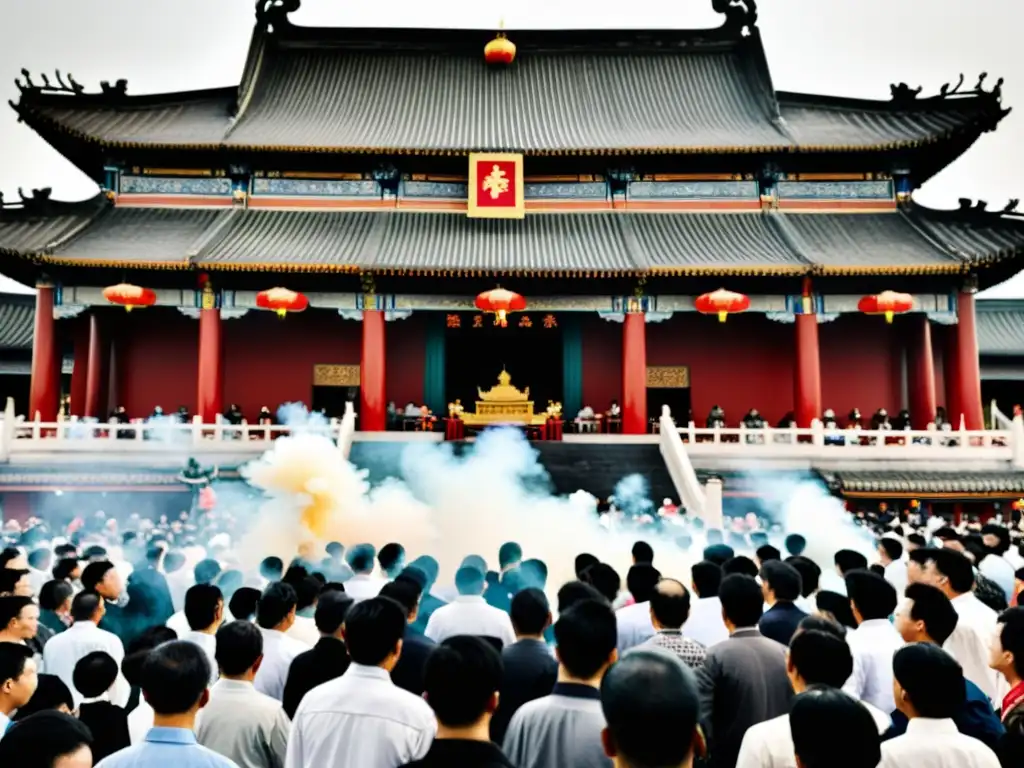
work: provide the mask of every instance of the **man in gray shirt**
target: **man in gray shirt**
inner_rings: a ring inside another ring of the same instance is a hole
[[[220,680],[211,688],[209,703],[202,711],[196,734],[198,743],[230,759],[241,768],[282,768],[285,762],[290,722],[280,702],[254,690],[253,681],[262,660],[263,637],[258,628],[250,622],[236,621],[221,626],[216,635],[216,659],[221,672]]]
[[[555,625],[556,653],[559,663],[557,681],[551,694],[523,705],[513,716],[505,737],[504,751],[509,760],[519,768],[611,768],[612,762],[604,753],[601,737],[606,722],[601,708],[599,687],[605,672],[617,659],[617,631],[615,614],[606,602],[588,599],[575,604],[561,615]]]

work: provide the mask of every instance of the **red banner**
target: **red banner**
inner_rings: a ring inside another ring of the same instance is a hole
[[[523,156],[519,154],[496,154],[474,153],[469,156],[470,165],[469,174],[469,194],[467,210],[469,217],[492,218],[523,218],[525,214],[523,187]]]

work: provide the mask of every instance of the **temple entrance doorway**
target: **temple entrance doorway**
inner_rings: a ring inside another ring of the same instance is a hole
[[[507,327],[494,326],[493,316],[467,313],[448,317],[445,342],[445,382],[447,403],[460,398],[466,411],[472,411],[478,398],[478,388],[486,391],[497,384],[498,376],[504,368],[511,376],[511,385],[521,390],[528,387],[535,413],[544,412],[549,400],[561,402],[563,398],[562,336],[554,315],[523,313],[509,315]]]
[[[346,402],[353,402],[358,414],[360,374],[360,366],[353,364],[342,365],[338,364],[316,364],[313,371],[312,410],[322,412],[329,418],[340,418],[344,415]]]
[[[647,366],[647,403],[649,419],[660,419],[663,404],[669,406],[672,416],[680,428],[686,426],[691,418],[691,394],[689,384],[689,371],[687,366]]]

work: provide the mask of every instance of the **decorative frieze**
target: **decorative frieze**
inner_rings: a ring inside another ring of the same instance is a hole
[[[136,194],[170,196],[230,196],[232,192],[232,183],[230,179],[222,177],[174,177],[121,175],[119,192],[122,196]]]
[[[894,200],[894,189],[892,180],[872,180],[868,181],[777,181],[776,186],[776,193],[779,200],[820,201],[883,201]]]
[[[313,386],[348,387],[358,387],[360,383],[360,366],[356,364],[315,364],[313,375]]]
[[[726,181],[631,181],[627,188],[627,198],[642,200],[691,200],[695,201],[708,200],[757,200],[759,192],[757,181]]]
[[[534,182],[524,184],[524,195],[526,200],[536,199],[551,200],[607,200],[609,192],[608,185],[604,182]]]
[[[361,198],[379,198],[381,194],[379,182],[371,180],[311,179],[277,178],[254,178],[252,184],[252,196],[302,197]]]
[[[690,387],[688,366],[647,366],[646,373],[646,387],[650,389],[671,389],[686,388]]]
[[[443,182],[431,181],[403,180],[399,187],[399,198],[420,199],[445,199],[466,201],[468,193],[468,185],[464,182]]]

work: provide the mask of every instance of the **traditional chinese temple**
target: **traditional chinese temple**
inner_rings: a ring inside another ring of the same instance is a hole
[[[210,422],[233,402],[252,420],[261,406],[299,400],[336,414],[356,395],[360,430],[383,430],[388,402],[424,404],[441,413],[457,397],[469,403],[505,369],[536,403],[562,402],[566,413],[621,402],[623,432],[643,432],[664,403],[699,420],[717,403],[732,424],[753,407],[773,424],[791,412],[803,427],[829,407],[837,412],[910,409],[916,427],[926,426],[940,406],[971,430],[983,427],[976,291],[1004,281],[1024,265],[1024,223],[1014,210],[963,199],[950,211],[915,204],[913,191],[966,151],[1008,113],[997,78],[957,76],[933,94],[900,82],[880,101],[775,90],[753,2],[713,0],[724,21],[715,29],[570,31],[306,28],[289,21],[299,3],[260,2],[242,82],[229,88],[136,96],[125,80],[85,86],[68,75],[23,73],[14,113],[99,185],[94,199],[59,202],[45,189],[24,193],[0,207],[0,271],[39,288],[33,307],[14,300],[0,312],[7,346],[27,345],[26,318],[32,317],[30,385],[20,389],[15,355],[3,380],[20,399],[19,411],[53,422],[63,401],[71,415],[103,417],[118,404],[135,416],[182,407]],[[477,297],[500,286],[526,300],[502,325],[476,305]]]

